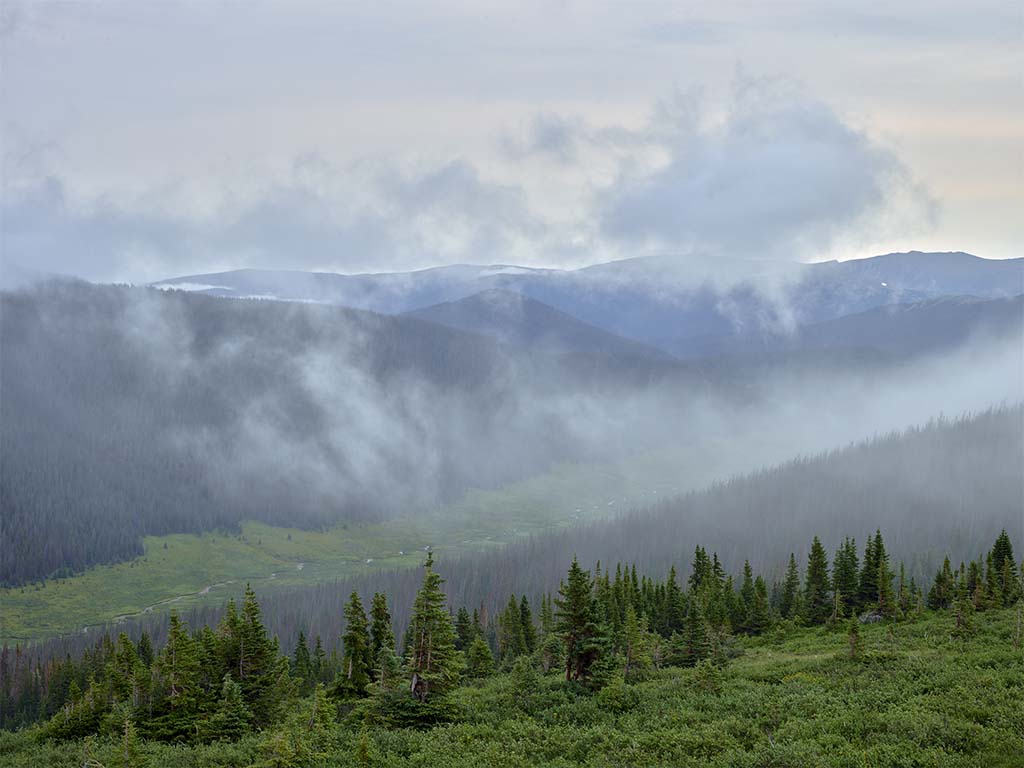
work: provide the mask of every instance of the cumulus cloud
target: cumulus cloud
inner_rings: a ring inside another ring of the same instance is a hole
[[[842,119],[834,110],[788,83],[750,80],[740,77],[726,106],[718,113],[695,96],[678,97],[659,108],[644,132],[649,144],[663,153],[658,163],[625,168],[617,180],[599,193],[597,206],[604,235],[619,242],[666,251],[709,254],[715,259],[746,258],[793,260],[824,255],[836,240],[860,229],[876,227],[898,194],[908,206],[898,218],[901,225],[918,227],[932,215],[933,203],[918,189],[897,155]]]
[[[2,202],[6,262],[101,280],[142,281],[243,267],[306,269],[349,272],[398,270],[458,262],[576,265],[639,255],[672,255],[669,265],[727,281],[751,274],[750,259],[770,264],[823,257],[837,242],[861,236],[874,243],[888,232],[905,235],[928,224],[935,207],[894,152],[791,83],[739,77],[725,100],[678,91],[658,103],[643,125],[589,124],[578,116],[539,112],[520,135],[501,139],[499,159],[454,157],[429,164],[374,157],[338,166],[314,154],[301,156],[282,172],[254,171],[245,179],[191,179],[149,189],[82,194],[40,163],[19,162],[21,177],[5,183]]]

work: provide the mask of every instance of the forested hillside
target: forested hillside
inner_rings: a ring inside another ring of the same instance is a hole
[[[29,729],[0,739],[0,755],[11,765],[96,763],[97,756],[122,766],[166,765],[173,745],[195,765],[401,765],[431,757],[446,764],[602,765],[610,750],[640,764],[759,765],[782,754],[788,764],[846,764],[855,755],[893,765],[928,754],[935,765],[1010,765],[1021,749],[1022,646],[1022,573],[1005,530],[966,564],[952,567],[948,555],[931,580],[916,582],[889,552],[880,530],[860,549],[847,537],[832,559],[815,535],[802,569],[793,554],[782,579],[767,579],[746,561],[735,579],[717,554],[696,545],[688,570],[652,577],[629,562],[588,570],[575,557],[557,588],[534,601],[511,593],[499,612],[449,604],[442,590],[443,578],[428,553],[407,622],[396,623],[393,596],[377,590],[369,601],[352,592],[344,602],[344,630],[328,642],[301,634],[288,656],[267,630],[257,596],[249,589],[240,608],[231,602],[218,626],[193,630],[173,612],[165,641],[106,636],[80,656],[46,660],[5,647],[0,656],[0,724]],[[972,705],[949,708],[950,696],[973,687]],[[667,694],[672,708],[657,705]],[[510,673],[492,683],[496,671]]]
[[[663,577],[673,567],[682,574],[697,543],[718,554],[727,569],[738,577],[744,556],[770,580],[782,578],[793,540],[798,557],[806,557],[807,532],[814,530],[831,553],[841,546],[843,536],[854,535],[859,545],[879,527],[886,531],[889,550],[906,564],[907,578],[928,579],[947,551],[957,560],[969,557],[1004,528],[1016,539],[1024,538],[1024,493],[1019,476],[1024,456],[1023,405],[995,409],[967,418],[937,421],[922,427],[744,476],[611,519],[525,539],[481,555],[462,556],[445,562],[446,592],[455,604],[478,607],[492,614],[501,609],[509,593],[526,594],[533,600],[556,588],[562,575],[561,564],[577,556],[584,563],[634,562],[642,571]],[[394,597],[394,619],[403,627],[420,577],[414,570],[401,569],[267,594],[262,601],[269,629],[289,648],[302,630],[309,636],[338,637],[342,629],[343,602],[354,589],[367,601],[380,589]],[[78,654],[93,641],[94,634],[77,634],[38,645],[44,657]],[[168,630],[166,614],[121,626],[135,639],[143,629],[160,641]],[[185,613],[192,625],[217,624],[223,609],[210,607]]]
[[[235,527],[242,518],[310,527],[404,511],[458,495],[468,487],[488,488],[540,471],[556,460],[582,457],[597,444],[583,440],[563,393],[611,397],[624,389],[670,380],[683,389],[705,387],[705,376],[669,361],[632,359],[627,367],[608,356],[515,355],[489,339],[429,323],[333,307],[258,301],[229,301],[177,292],[53,281],[30,291],[3,294],[0,372],[0,507],[4,516],[0,545],[7,554],[0,568],[0,583],[14,584],[141,554],[142,535]]]

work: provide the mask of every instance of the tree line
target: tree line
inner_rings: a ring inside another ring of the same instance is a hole
[[[614,678],[636,682],[658,667],[726,664],[737,653],[736,637],[766,633],[781,623],[809,626],[850,624],[851,648],[856,648],[857,623],[909,620],[927,610],[952,613],[951,636],[968,637],[974,612],[1015,605],[1024,594],[1024,563],[1019,567],[1005,530],[984,555],[954,569],[947,559],[926,588],[892,563],[880,530],[866,540],[862,555],[854,540],[846,537],[831,559],[818,537],[813,537],[802,573],[794,552],[781,578],[768,580],[745,560],[739,578],[728,574],[717,553],[696,546],[685,582],[673,566],[662,580],[639,572],[634,564],[586,569],[574,558],[558,589],[533,603],[526,595],[510,595],[499,611],[450,605],[430,553],[403,632],[397,635],[387,594],[375,592],[367,610],[357,591],[345,600],[343,632],[328,652],[319,636],[311,643],[303,631],[288,654],[268,632],[255,594],[248,588],[240,607],[230,601],[219,624],[192,630],[172,611],[166,641],[157,649],[147,633],[134,643],[124,632],[114,641],[108,634],[82,656],[35,664],[19,649],[3,648],[0,654],[0,722],[8,729],[43,721],[42,736],[59,740],[123,732],[158,741],[200,743],[235,740],[247,733],[276,727],[290,718],[298,700],[330,720],[339,715],[390,726],[423,726],[452,719],[451,690],[504,669],[522,675],[559,673],[567,684],[583,692],[599,690]]]

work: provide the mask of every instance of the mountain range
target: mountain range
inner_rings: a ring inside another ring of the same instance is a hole
[[[487,335],[506,343],[582,351],[648,356],[666,353],[682,359],[784,351],[868,347],[898,355],[926,351],[963,340],[975,326],[999,333],[1020,327],[1020,302],[996,302],[1024,295],[1024,259],[987,260],[962,252],[926,253],[914,251],[855,260],[799,264],[724,285],[682,276],[676,264],[665,258],[626,259],[573,270],[539,269],[506,265],[455,265],[402,273],[348,275],[247,269],[166,279],[153,286],[223,297],[270,299],[341,305],[389,314],[401,314]],[[752,261],[750,275],[760,271]]]

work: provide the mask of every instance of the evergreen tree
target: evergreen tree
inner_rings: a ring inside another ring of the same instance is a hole
[[[683,638],[682,666],[694,666],[699,661],[708,657],[711,649],[711,642],[709,636],[706,619],[697,600],[690,599]]]
[[[928,607],[933,610],[948,609],[955,598],[955,581],[948,555],[944,560],[942,568],[937,572],[932,586],[929,591],[927,601]]]
[[[423,584],[414,601],[411,620],[407,634],[410,638],[407,666],[410,674],[410,692],[421,703],[432,697],[442,696],[456,684],[460,670],[461,661],[455,647],[455,633],[450,616],[445,607],[445,598],[441,589],[442,579],[433,570],[432,553],[428,553]]]
[[[477,679],[485,677],[493,673],[494,669],[494,659],[489,646],[482,636],[477,633],[472,640],[467,652],[467,661],[466,674],[468,678]]]
[[[255,725],[262,727],[272,723],[284,699],[287,688],[287,659],[279,655],[276,642],[270,640],[263,622],[259,605],[251,586],[247,585],[241,613],[238,617],[236,630],[238,641],[238,674],[232,673],[240,684],[245,702],[253,714]]]
[[[672,633],[681,631],[685,623],[686,602],[685,595],[677,582],[677,574],[673,564],[670,569],[666,587],[664,620],[661,624],[660,630],[664,637],[669,637]]]
[[[526,653],[526,648],[521,615],[519,605],[513,594],[498,618],[498,648],[499,658],[503,665],[510,667],[513,660]]]
[[[310,692],[315,685],[315,678],[313,668],[313,661],[308,646],[307,639],[303,631],[300,630],[293,656],[291,667],[292,673],[303,682],[303,689]]]
[[[810,624],[822,624],[826,622],[832,613],[833,609],[829,594],[830,590],[829,567],[826,553],[819,539],[816,535],[813,540],[809,556],[804,589],[804,618]]]
[[[371,649],[367,618],[357,591],[353,591],[344,609],[345,631],[342,637],[343,651],[341,674],[335,687],[335,693],[343,698],[365,696],[372,672]]]
[[[791,553],[782,589],[779,605],[780,615],[784,618],[793,618],[798,615],[799,601],[799,573],[794,553]]]
[[[698,590],[707,585],[712,576],[712,566],[706,552],[703,547],[697,546],[695,550],[694,558],[691,565],[691,573],[688,582],[688,586],[691,591]]]
[[[244,701],[241,687],[229,674],[225,674],[222,683],[219,700],[214,712],[205,722],[203,729],[204,740],[208,742],[221,741],[233,742],[245,735],[251,729],[252,715]]]
[[[759,575],[754,582],[753,595],[745,624],[748,632],[752,634],[760,634],[769,628],[771,621],[767,589],[764,579]]]
[[[744,560],[743,577],[739,594],[742,601],[742,607],[744,615],[748,613],[751,607],[754,596],[754,581],[752,569],[748,560]]]
[[[845,538],[842,545],[836,552],[833,564],[833,587],[840,597],[840,604],[843,614],[853,614],[858,607],[859,581],[858,571],[859,563],[855,540],[851,538]]]
[[[464,652],[467,651],[475,636],[476,630],[471,617],[466,607],[462,605],[457,612],[455,625],[456,629],[456,645],[457,649]]]
[[[151,667],[155,658],[152,642],[148,633],[143,631],[140,637],[137,649],[137,653],[140,660],[147,669]]]
[[[626,616],[623,629],[622,655],[623,659],[623,675],[626,682],[631,682],[641,679],[651,666],[652,661],[647,634],[646,621],[643,617],[638,617],[635,611],[631,605],[626,608]]]
[[[171,610],[167,642],[155,662],[159,682],[161,698],[157,716],[152,719],[150,726],[152,735],[162,740],[187,740],[194,734],[201,696],[199,685],[199,661],[195,642],[190,636],[184,623],[180,621],[176,611]]]
[[[525,594],[521,597],[519,609],[523,639],[526,653],[531,655],[537,647],[537,632],[534,624],[532,610]]]
[[[589,574],[580,567],[575,557],[568,573],[567,581],[560,586],[559,597],[555,599],[556,611],[556,631],[560,634],[565,650],[565,676],[567,681],[583,681],[590,677],[595,664],[601,656],[604,649],[604,634],[600,623],[596,601],[592,593],[592,585]]]

